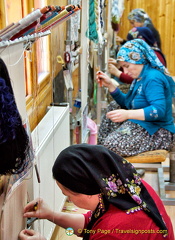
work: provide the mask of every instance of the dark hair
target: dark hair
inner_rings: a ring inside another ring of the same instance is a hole
[[[3,60],[0,57],[0,120],[1,118],[0,125],[0,159],[1,157],[0,166],[0,174],[14,174],[19,173],[23,171],[25,166],[25,160],[27,153],[29,149],[29,138],[27,133],[22,123],[22,120],[17,107],[15,100],[8,70]]]

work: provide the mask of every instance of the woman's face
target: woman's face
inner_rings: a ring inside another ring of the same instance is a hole
[[[88,195],[77,193],[74,192],[68,189],[58,182],[56,180],[56,182],[58,186],[61,190],[64,195],[68,197],[68,199],[74,203],[77,207],[93,211],[96,209],[98,202],[99,204],[99,199],[98,194],[96,195]]]
[[[134,27],[142,27],[144,23],[142,22],[143,23],[139,22],[138,22],[134,20],[129,20],[129,21],[133,28]]]
[[[123,68],[124,73],[128,75],[134,79],[139,77],[140,74],[142,70],[144,65],[142,64],[134,64],[122,61],[120,61],[119,64],[119,66]]]

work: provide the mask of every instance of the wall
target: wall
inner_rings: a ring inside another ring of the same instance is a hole
[[[56,59],[57,55],[59,55],[63,56],[64,50],[64,46],[65,48],[64,42],[66,38],[66,22],[65,22],[61,24],[56,26],[56,27],[51,29],[51,33],[49,38],[50,58],[50,72],[45,81],[48,84],[42,84],[44,85],[40,86],[40,91],[34,90],[38,93],[32,98],[26,99],[27,113],[28,113],[31,130],[33,130],[36,126],[41,120],[44,116],[47,108],[53,100],[52,89],[52,81],[58,73],[62,68],[62,65],[57,62]],[[63,6],[67,5],[67,0],[62,0],[58,2],[53,0],[48,0],[46,5],[54,5],[54,6],[58,5]],[[33,72],[35,72],[35,63],[33,66]],[[32,58],[32,61],[35,62],[35,58]],[[34,77],[38,77],[36,76],[34,75]]]

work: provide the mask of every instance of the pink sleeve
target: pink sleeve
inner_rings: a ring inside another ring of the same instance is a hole
[[[133,80],[133,78],[132,78],[126,74],[122,72],[119,79],[120,81],[128,84],[131,84]]]

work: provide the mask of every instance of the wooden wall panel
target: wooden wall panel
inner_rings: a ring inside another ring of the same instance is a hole
[[[125,9],[123,15],[121,19],[120,29],[118,33],[118,35],[125,39],[126,39],[127,34],[131,27],[127,18],[128,15],[131,10],[137,8],[142,8],[147,12],[151,19],[152,19],[153,23],[159,32],[161,37],[162,45],[162,50],[166,57],[167,61],[168,69],[171,74],[171,75],[175,76],[175,55],[174,51],[175,35],[175,0],[153,0],[155,1],[149,0],[126,0],[124,1]]]
[[[2,29],[6,26],[5,23],[5,6],[4,1],[0,1],[0,29]]]
[[[9,0],[5,0],[5,2],[6,10],[5,8],[6,14],[6,24],[8,25],[14,22],[15,23],[19,21],[22,17],[22,13],[21,11],[22,7],[22,3],[21,0],[17,0],[13,1]]]

